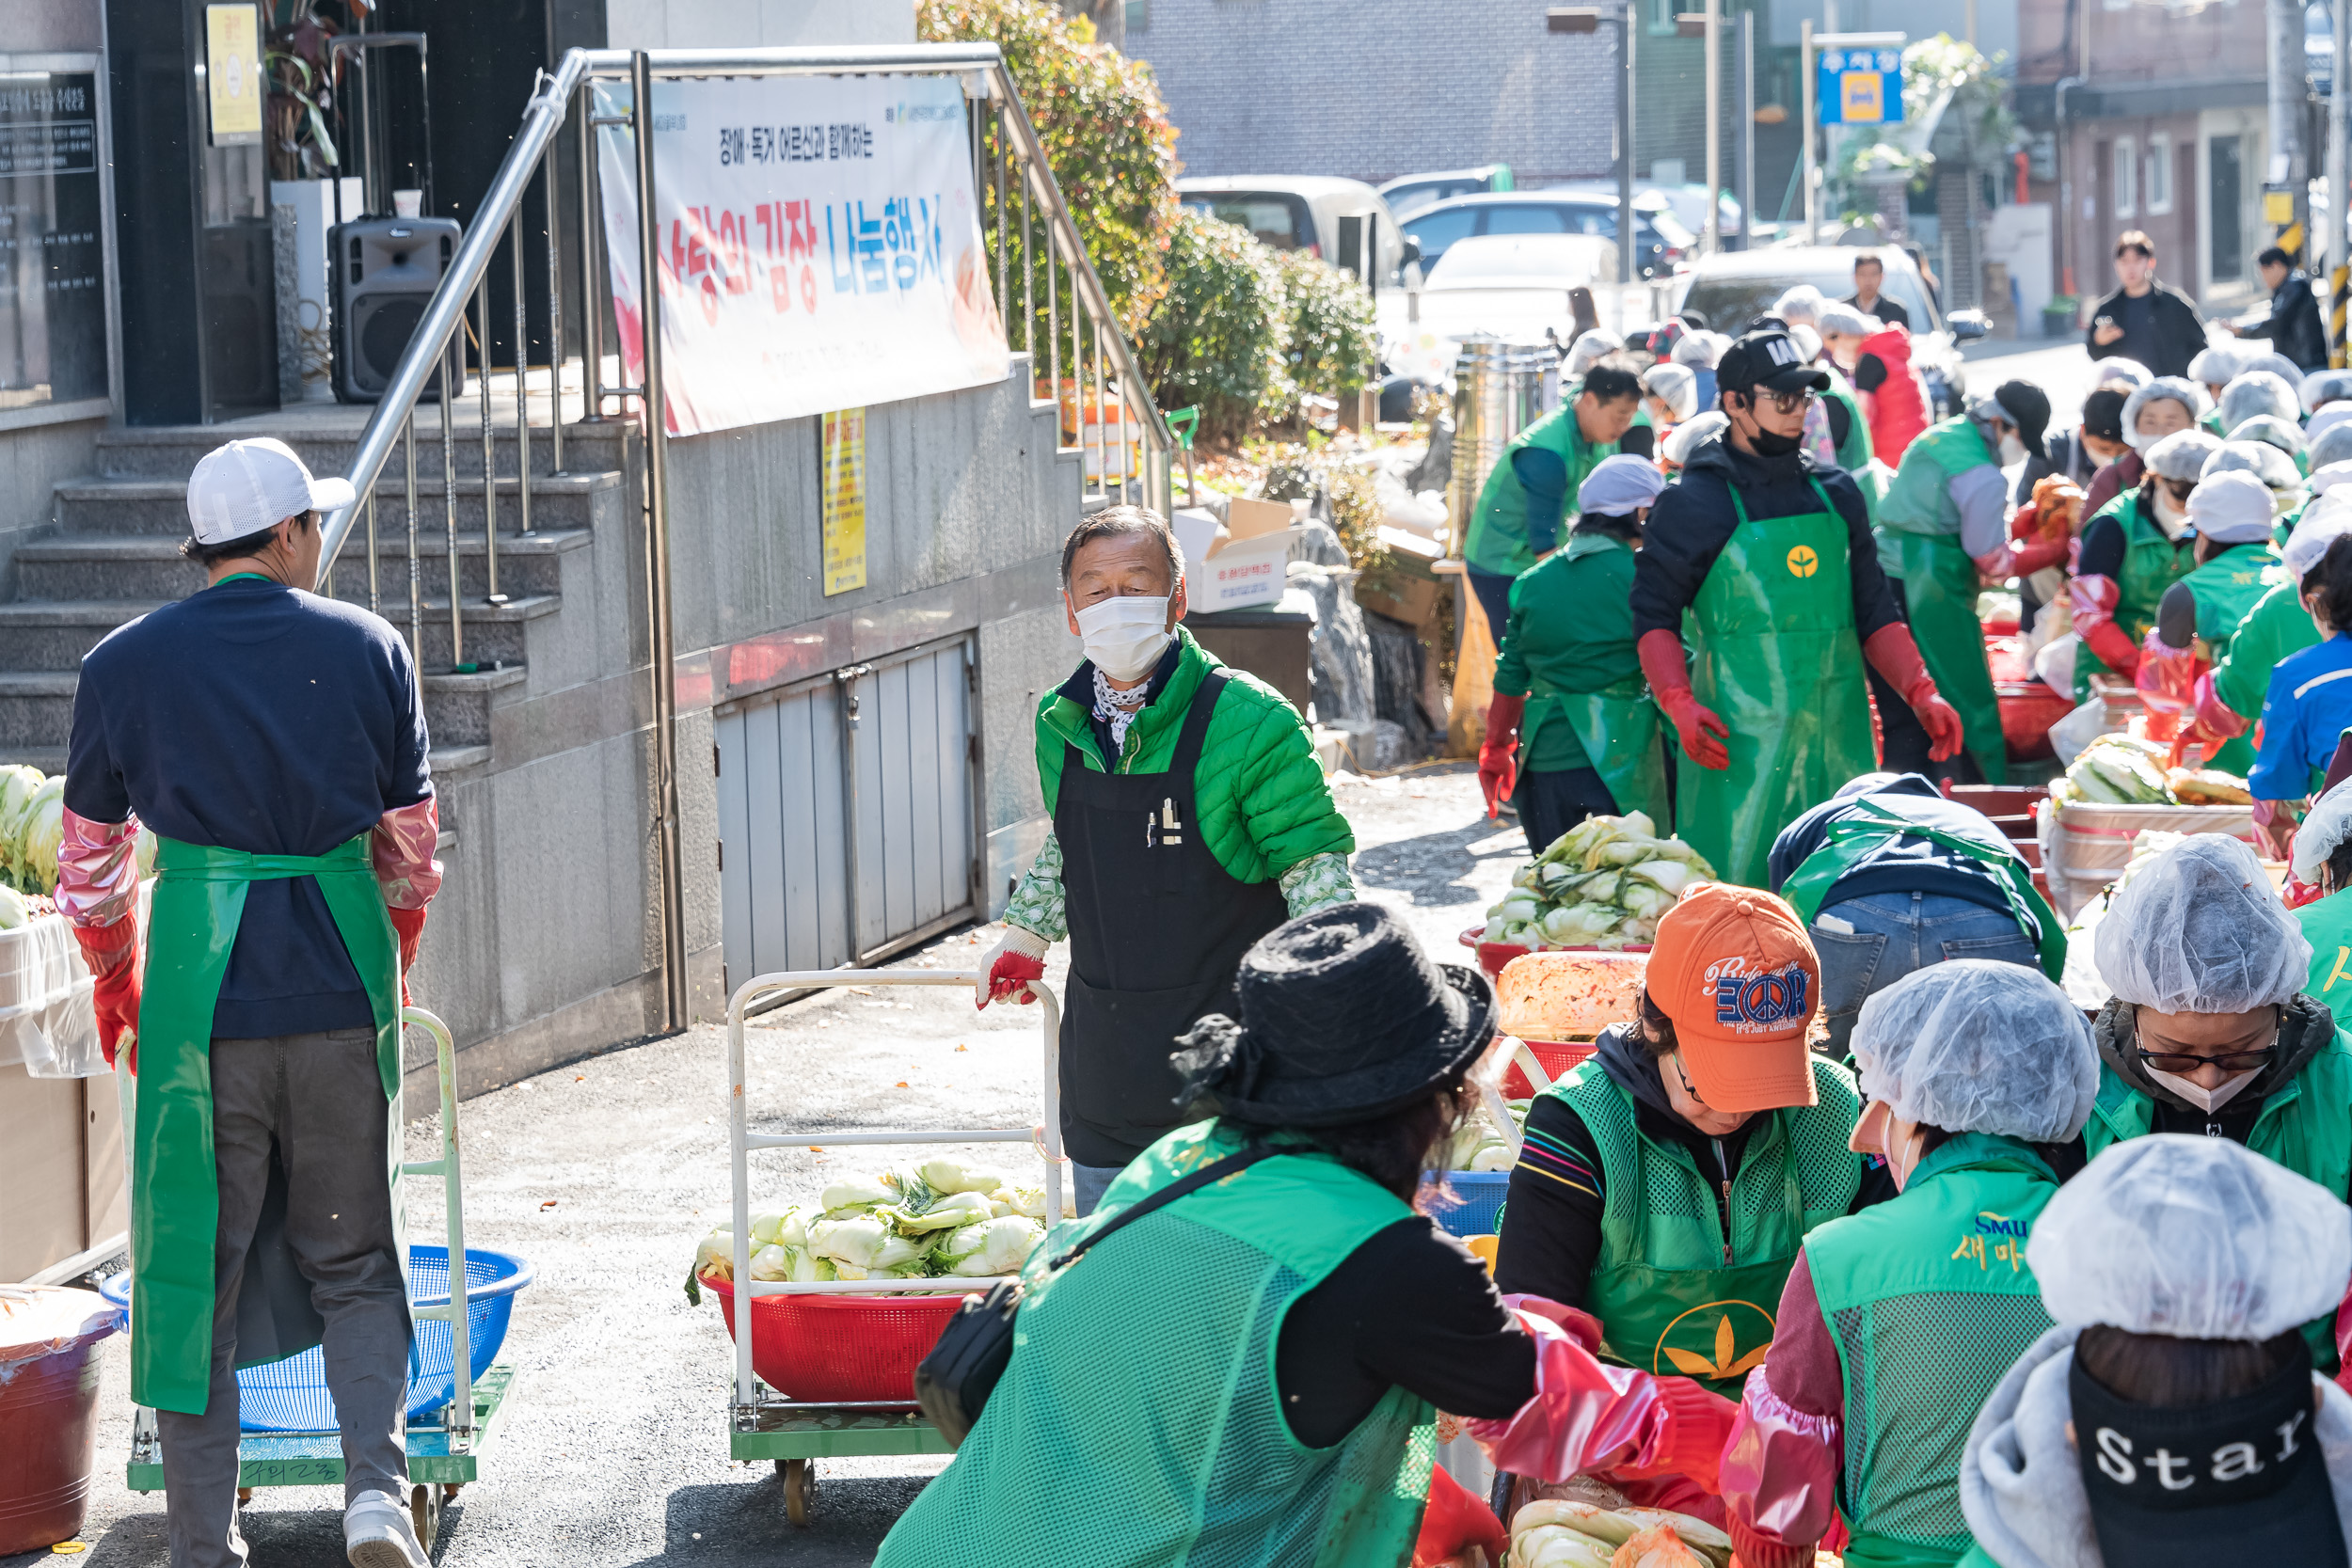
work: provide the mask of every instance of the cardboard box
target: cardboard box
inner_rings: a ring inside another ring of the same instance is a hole
[[[1262,533],[1246,539],[1238,538],[1212,555],[1193,576],[1187,590],[1187,601],[1192,610],[1212,612],[1279,602],[1286,585],[1286,569],[1291,545],[1305,530],[1286,528],[1275,533]]]
[[[1226,547],[1292,528],[1295,511],[1289,502],[1235,498],[1229,503],[1226,526],[1232,541]]]
[[[1196,574],[1218,549],[1226,533],[1214,513],[1205,507],[1176,508],[1169,519],[1170,528],[1183,553],[1187,575]]]

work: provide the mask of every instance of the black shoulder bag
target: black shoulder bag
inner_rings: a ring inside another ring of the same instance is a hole
[[[915,1396],[922,1412],[954,1448],[961,1445],[1007,1367],[1014,1346],[1015,1320],[1023,1300],[1023,1284],[1014,1279],[998,1282],[984,1295],[968,1296],[914,1374]],[[1279,1151],[1268,1145],[1252,1145],[1204,1166],[1130,1205],[1065,1253],[1051,1259],[1050,1270],[1059,1272],[1124,1226]]]

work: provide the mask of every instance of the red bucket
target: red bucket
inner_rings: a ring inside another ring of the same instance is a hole
[[[1528,1039],[1522,1042],[1554,1084],[1565,1073],[1589,1058],[1597,1049],[1593,1041],[1557,1042]],[[1536,1092],[1519,1064],[1515,1059],[1505,1072],[1502,1085],[1505,1100],[1530,1099]]]
[[[115,1330],[115,1307],[91,1291],[45,1288],[32,1290],[31,1300],[0,1307],[0,1558],[39,1549],[75,1538],[84,1524],[93,1464],[100,1366],[94,1347]]]
[[[797,1294],[754,1298],[752,1331],[753,1366],[760,1379],[789,1400],[814,1403],[898,1402],[914,1409],[914,1374],[964,1299],[955,1294],[875,1296]],[[732,1283],[706,1277],[700,1283],[718,1296],[732,1338],[737,1332]]]

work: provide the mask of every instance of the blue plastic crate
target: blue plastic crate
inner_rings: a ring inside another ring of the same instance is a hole
[[[1509,1182],[1510,1172],[1454,1172],[1446,1173],[1446,1180],[1461,1202],[1451,1207],[1435,1207],[1434,1215],[1444,1229],[1454,1235],[1466,1237],[1497,1234]]]

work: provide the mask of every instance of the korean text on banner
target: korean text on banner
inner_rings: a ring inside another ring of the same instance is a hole
[[[960,80],[941,75],[693,79],[654,84],[651,105],[667,431],[681,436],[771,422],[993,383],[1009,373],[1009,344],[987,275]],[[599,130],[599,168],[620,345],[630,382],[643,385],[634,131],[625,123]],[[630,96],[625,84],[598,84],[598,114],[625,112]]]
[[[863,407],[828,412],[822,417],[821,525],[825,595],[866,586],[866,411]]]

